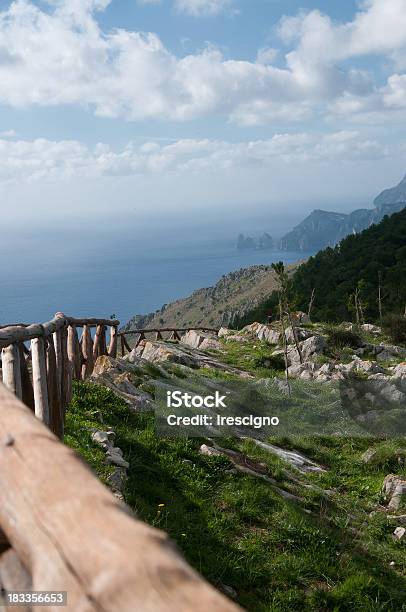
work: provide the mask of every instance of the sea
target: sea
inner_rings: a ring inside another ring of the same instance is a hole
[[[101,239],[74,241],[61,237],[32,242],[29,238],[17,245],[0,244],[0,325],[49,321],[58,310],[73,317],[99,317],[108,318],[114,314],[123,324],[136,314],[145,314],[156,310],[164,304],[189,295],[196,289],[212,286],[223,275],[241,268],[259,264],[269,264],[276,261],[291,263],[306,258],[309,254],[301,252],[281,252],[273,250],[237,250],[234,238],[224,239],[196,238],[187,241],[180,238],[167,244],[150,242],[140,243],[135,235],[116,240]]]

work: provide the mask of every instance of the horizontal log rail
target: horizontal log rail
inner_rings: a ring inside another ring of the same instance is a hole
[[[57,612],[62,609],[72,612],[191,612],[237,612],[238,608],[203,580],[179,555],[165,534],[135,519],[128,511],[69,448],[60,443],[51,431],[14,395],[0,382],[0,587],[5,591],[67,591],[67,607],[62,608],[55,605],[40,605],[32,610]],[[7,610],[31,610],[30,606],[6,607]],[[16,351],[10,351],[8,358],[18,360]]]
[[[25,324],[2,326],[0,330],[0,340],[2,375],[2,380],[6,387],[25,403],[58,437],[62,438],[65,410],[71,399],[72,383],[74,379],[83,380],[89,377],[93,371],[94,364],[98,356],[106,354],[117,357],[117,332],[120,322],[116,320],[91,318],[74,318],[58,312],[52,320],[42,324]],[[110,328],[109,344],[107,346],[106,335],[107,326]],[[78,328],[83,329],[80,341],[77,332]],[[91,331],[95,327],[94,339]],[[30,342],[30,348],[26,345]]]

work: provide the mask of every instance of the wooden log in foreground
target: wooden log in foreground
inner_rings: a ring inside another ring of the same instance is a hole
[[[165,534],[129,516],[118,500],[99,482],[69,448],[58,442],[56,438],[4,385],[0,384],[0,525],[18,558],[30,576],[33,590],[68,591],[68,611],[149,612],[235,612],[239,609],[206,583],[178,554]],[[39,612],[58,612],[61,608],[52,606],[35,607]]]

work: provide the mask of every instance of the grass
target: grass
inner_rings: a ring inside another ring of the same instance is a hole
[[[75,383],[73,400],[67,414],[65,440],[86,459],[102,480],[106,479],[111,468],[105,465],[102,451],[90,441],[90,428],[112,426],[116,434],[116,442],[130,463],[125,499],[141,519],[167,531],[177,543],[190,563],[216,586],[226,584],[236,589],[239,603],[252,612],[301,611],[374,611],[397,612],[406,609],[404,594],[406,590],[404,545],[394,541],[391,535],[394,528],[379,511],[370,517],[380,500],[380,486],[402,442],[374,442],[379,450],[378,458],[373,466],[363,464],[361,456],[371,444],[371,440],[334,437],[273,440],[273,442],[297,448],[328,468],[326,473],[309,476],[308,482],[335,491],[329,501],[306,488],[303,507],[283,501],[267,483],[232,471],[227,458],[201,456],[198,452],[202,439],[167,439],[156,436],[153,414],[130,412],[125,403],[104,387],[89,383]],[[234,441],[228,443],[267,464],[271,475],[286,484],[285,464],[248,441]],[[270,348],[256,342],[244,365],[250,371],[263,375],[253,362]],[[232,365],[237,366],[243,355],[231,345],[227,354],[236,358]],[[312,509],[311,516],[303,508]]]
[[[252,343],[242,343],[237,341],[223,340],[224,353],[221,358],[223,362],[246,371],[260,378],[280,375],[284,369],[284,359],[271,354],[276,349],[266,342],[258,340]]]

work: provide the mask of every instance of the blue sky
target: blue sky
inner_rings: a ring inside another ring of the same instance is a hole
[[[124,224],[130,214],[149,223],[154,216],[220,220],[231,217],[276,217],[278,225],[299,219],[315,207],[350,209],[359,205],[370,205],[378,191],[400,180],[406,169],[406,0],[323,1],[269,0],[52,0],[45,2],[1,0],[0,9],[0,207],[10,227],[25,218],[41,225],[50,216],[56,224],[62,219],[110,219],[114,213]]]

